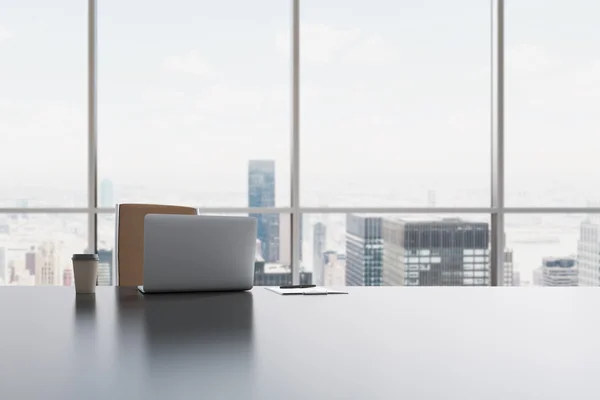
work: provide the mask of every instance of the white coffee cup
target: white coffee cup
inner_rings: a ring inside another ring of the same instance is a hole
[[[73,254],[72,259],[76,293],[79,294],[91,294],[95,293],[97,279],[97,275],[99,259],[97,254]]]

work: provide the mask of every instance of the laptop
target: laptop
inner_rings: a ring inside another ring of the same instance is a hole
[[[257,222],[255,218],[243,217],[149,214],[144,217],[144,285],[137,288],[143,293],[224,291],[242,291],[252,289],[254,280],[254,267],[257,233]]]

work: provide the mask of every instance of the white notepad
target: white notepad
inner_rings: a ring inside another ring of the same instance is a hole
[[[348,294],[348,292],[330,289],[323,287],[316,286],[318,287],[307,288],[303,288],[283,289],[279,287],[265,287],[265,289],[281,295],[317,295],[340,294]]]

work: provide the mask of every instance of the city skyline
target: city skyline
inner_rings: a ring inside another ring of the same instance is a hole
[[[512,255],[514,274],[525,285],[531,284],[533,279],[533,271],[541,265],[544,258],[560,255],[571,256],[583,263],[587,254],[594,254],[593,246],[600,246],[590,235],[590,229],[600,229],[595,216],[561,215],[563,222],[556,225],[556,215],[549,215],[547,219],[542,215],[531,218],[524,216],[519,217],[520,224],[515,225],[515,220],[507,220],[507,239]],[[0,263],[0,279],[4,274],[4,284],[8,283],[11,269],[17,268],[23,273],[28,269],[30,278],[35,278],[31,271],[34,267],[28,259],[35,258],[35,250],[39,248],[59,231],[61,232],[64,254],[63,271],[69,267],[70,254],[83,251],[87,247],[86,232],[86,219],[82,216],[22,214],[0,216],[0,257],[4,248],[4,264]],[[303,252],[306,256],[302,258],[302,270],[313,272],[315,255],[312,231],[316,223],[320,223],[327,227],[325,253],[334,253],[346,258],[346,250],[343,237],[347,231],[343,215],[307,215],[303,218],[304,228]],[[109,214],[100,215],[99,249],[111,249],[114,243],[114,217]],[[598,285],[598,279],[585,284],[585,266],[581,266],[581,285]],[[561,236],[570,232],[574,236],[564,244]],[[588,260],[590,270],[595,271],[595,258]],[[31,284],[36,283],[23,276],[22,284]],[[415,216],[398,216],[397,218],[415,218]],[[443,219],[443,215],[437,215],[434,220]],[[473,220],[472,216],[466,216],[467,220]],[[395,218],[392,214],[384,218]],[[420,215],[421,220],[429,218]],[[531,229],[541,223],[539,228]]]
[[[534,270],[539,267],[544,258],[557,254],[564,254],[585,259],[585,246],[581,246],[585,240],[583,227],[587,223],[595,229],[597,217],[571,214],[529,215],[508,215],[505,219],[506,229],[510,234],[504,236],[507,241],[504,284],[509,285],[516,282],[528,285],[534,280]],[[310,215],[305,214],[301,220],[300,270],[312,272],[317,280],[322,280],[327,271],[325,254],[335,253],[340,260],[332,262],[332,267],[337,263],[346,267],[346,246],[343,238],[346,234],[345,217],[325,214],[315,219]],[[249,160],[247,164],[248,194],[248,205],[262,204],[272,208],[275,201],[276,174],[274,160]],[[274,214],[252,215],[269,222],[264,225],[267,230],[278,233],[271,236],[271,248],[275,255],[267,262],[288,264],[292,261],[287,259],[290,251],[289,214],[283,217],[284,225],[279,226],[282,215]],[[114,223],[109,214],[100,214],[98,222],[99,226],[99,239],[98,248],[103,250],[112,248],[114,243]],[[24,208],[24,213],[5,215],[5,221],[17,221],[23,224],[30,222],[30,218],[37,219],[36,214],[27,213],[26,208],[39,206],[33,199],[21,198],[8,205]],[[109,179],[103,179],[99,202],[108,203],[111,196],[139,189],[115,186]],[[454,216],[441,214],[435,216],[433,220],[458,217],[474,222],[485,216],[477,215]],[[4,271],[4,282],[8,281],[6,274],[9,262],[15,263],[8,254],[3,267],[0,263],[0,271]],[[321,245],[315,239],[315,228],[322,225],[324,231]],[[11,229],[8,224],[2,224],[2,218],[0,214],[0,240],[2,231],[10,237]],[[430,203],[437,198],[437,191],[429,190],[426,194],[426,201]],[[21,248],[34,248],[43,244],[44,239],[32,241]],[[88,232],[83,217],[79,227],[69,229],[82,233]],[[563,246],[561,241],[566,231],[577,230]],[[582,285],[585,284],[585,268],[582,268]],[[395,218],[413,218],[417,216],[399,215]],[[383,219],[394,218],[392,214],[384,215]],[[528,224],[534,227],[543,224],[533,230],[527,229]],[[252,172],[250,166],[254,163],[258,167]],[[591,267],[593,272],[596,261],[591,260]],[[533,246],[538,246],[544,250],[533,250]],[[173,204],[184,204],[183,201],[174,201]],[[24,277],[22,282],[29,282],[29,278]],[[112,269],[112,265],[107,265],[103,268]],[[29,268],[31,278],[36,278]],[[85,237],[80,237],[79,242],[85,241]],[[435,207],[431,207],[431,211],[435,211]],[[102,282],[109,282],[106,278]]]

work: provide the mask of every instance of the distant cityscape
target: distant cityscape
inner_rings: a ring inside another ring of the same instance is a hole
[[[453,217],[425,216],[389,216],[350,214],[345,215],[302,216],[300,283],[330,286],[490,286],[490,223]],[[73,214],[36,214],[21,213],[0,216],[0,285],[73,285],[73,277],[70,258],[72,253],[87,251],[87,220],[85,216]],[[503,286],[600,286],[600,224],[597,218],[589,216],[580,221],[576,247],[571,254],[542,254],[535,265],[529,265],[530,275],[526,276],[514,264],[520,253],[513,248],[504,249],[505,258]],[[289,215],[269,214],[249,214],[258,219],[255,277],[255,285],[279,285],[292,283],[291,258],[291,219]],[[276,207],[275,160],[249,160],[248,165],[247,206],[261,208]],[[99,219],[98,253],[100,260],[97,285],[115,285],[114,256],[114,215],[101,215]],[[112,181],[105,179],[100,182],[99,206],[114,207],[116,197]],[[436,204],[436,192],[430,189],[427,193],[427,205],[433,208]],[[14,207],[29,208],[29,199],[15,200]]]

